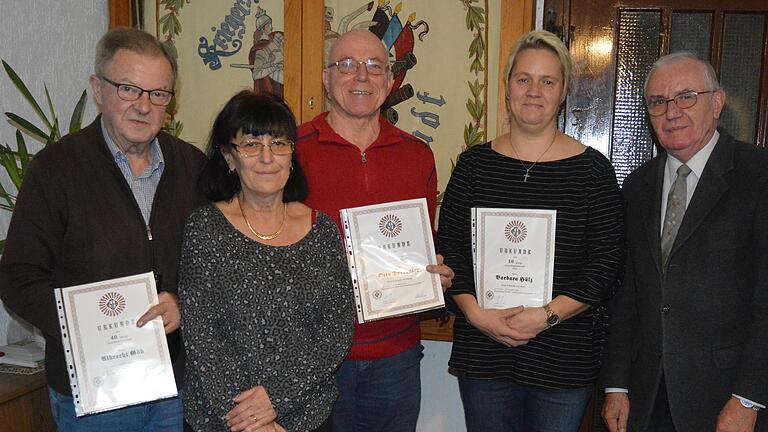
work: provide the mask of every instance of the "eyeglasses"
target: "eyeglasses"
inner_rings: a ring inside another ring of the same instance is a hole
[[[660,116],[666,114],[669,102],[674,102],[679,109],[687,109],[692,107],[697,103],[698,95],[716,92],[714,91],[716,90],[704,91],[700,92],[692,91],[685,92],[677,95],[674,98],[668,99],[661,97],[656,97],[650,98],[647,102],[647,107],[648,111],[651,116]]]
[[[368,74],[373,75],[383,75],[388,71],[389,65],[374,58],[370,58],[361,62],[351,58],[346,58],[329,64],[325,67],[330,68],[335,66],[340,73],[347,74],[355,74],[358,72],[359,66],[364,65]]]
[[[268,147],[273,155],[280,156],[290,155],[294,149],[294,142],[288,139],[275,139],[271,141],[264,141],[256,139],[249,140],[245,140],[239,143],[232,143],[232,144],[236,151],[244,157],[248,157],[259,156],[262,152],[264,147]]]
[[[117,88],[117,94],[119,98],[125,101],[137,101],[145,91],[149,95],[149,99],[152,104],[159,106],[167,106],[175,94],[174,92],[165,90],[157,89],[148,90],[134,85],[115,82],[107,78],[102,76],[101,79],[114,86]]]

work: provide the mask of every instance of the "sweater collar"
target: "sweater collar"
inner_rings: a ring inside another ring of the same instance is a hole
[[[328,112],[324,112],[317,116],[311,121],[313,126],[318,132],[318,142],[342,144],[358,147],[347,140],[334,131],[327,121]],[[379,114],[379,119],[380,131],[378,136],[374,142],[370,145],[366,151],[371,148],[396,144],[402,140],[401,131]]]

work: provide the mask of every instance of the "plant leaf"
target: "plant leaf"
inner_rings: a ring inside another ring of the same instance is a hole
[[[29,164],[30,158],[26,144],[21,131],[17,130],[16,132],[17,152],[21,168],[21,174],[22,178],[25,171]]]
[[[81,126],[82,118],[87,100],[87,92],[88,91],[84,90],[73,111],[71,117],[69,125],[69,134],[80,130]]]
[[[3,146],[2,157],[0,157],[0,163],[5,169],[6,173],[17,189],[20,187],[21,181],[21,174],[18,166],[16,160],[15,153],[7,145]]]
[[[21,129],[28,134],[34,138],[42,142],[47,142],[49,135],[44,132],[34,125],[28,121],[13,113],[7,112],[4,114],[9,118],[12,123],[15,123],[17,128]]]
[[[2,59],[2,63],[6,73],[22,95],[32,107],[38,115],[45,123],[48,128],[52,128],[51,123],[45,115],[40,106],[34,98],[25,84],[12,68]]]

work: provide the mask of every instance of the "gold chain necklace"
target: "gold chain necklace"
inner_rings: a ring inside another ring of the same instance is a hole
[[[544,151],[530,166],[526,166],[523,162],[516,150],[510,134],[510,143],[513,151],[519,162],[525,170],[524,178],[524,182],[527,182],[529,175],[530,170],[537,164],[550,149],[553,145],[555,141],[559,131],[556,130],[552,139],[549,145]]]
[[[240,210],[243,217],[250,231],[258,238],[262,240],[271,240],[277,238],[282,232],[284,228],[286,223],[287,211],[287,205],[285,202],[284,205],[283,218],[280,226],[277,231],[271,234],[266,234],[266,235],[258,233],[252,226],[248,220],[244,211],[243,201],[240,195],[238,195],[238,201]]]

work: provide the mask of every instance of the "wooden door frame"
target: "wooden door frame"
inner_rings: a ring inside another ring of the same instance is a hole
[[[108,4],[109,12],[109,29],[117,27],[131,27],[131,13],[130,0],[109,0]]]
[[[284,56],[284,99],[291,108],[299,123],[307,122],[323,111],[324,105],[324,91],[322,81],[324,42],[324,0],[284,0],[284,31],[285,35]],[[293,29],[300,31],[289,31]]]

